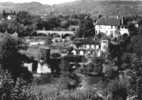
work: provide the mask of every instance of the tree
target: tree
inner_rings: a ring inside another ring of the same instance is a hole
[[[11,74],[14,79],[18,78],[16,77],[21,77],[28,80],[29,82],[32,77],[30,73],[31,72],[27,72],[29,71],[23,67],[22,66],[22,62],[27,58],[23,55],[22,55],[18,52],[19,50],[20,44],[21,44],[19,40],[11,37],[12,36],[10,36],[6,34],[0,34],[0,63],[2,67],[4,70],[8,70]]]
[[[142,54],[142,36],[141,35],[137,35],[133,37],[132,36],[131,41],[130,48],[132,52],[138,54],[136,55],[141,56]]]
[[[12,33],[16,32],[18,26],[16,21],[10,21],[6,23],[8,24],[7,27],[7,32],[11,34],[14,34]]]
[[[92,19],[88,16],[84,17],[83,19],[81,19],[80,23],[79,27],[80,26],[78,33],[78,37],[93,37],[95,35],[95,31]]]
[[[60,26],[60,21],[58,17],[52,17],[48,19],[47,24],[48,22],[48,27],[45,28],[48,29],[48,28],[51,29],[56,28]]]
[[[137,35],[138,34],[138,30],[135,26],[135,24],[131,23],[129,23],[128,26],[129,31],[131,36]]]
[[[42,30],[44,27],[45,29],[46,23],[46,22],[42,20],[39,20],[37,23],[37,29]]]
[[[6,11],[4,9],[2,12],[3,18],[6,18],[7,16]]]
[[[4,33],[5,31],[6,33],[7,27],[7,22],[6,21],[2,21],[0,24],[0,32]]]
[[[127,92],[129,92],[127,90],[128,86],[127,88],[128,82],[127,84],[126,80],[123,79],[123,81],[117,80],[113,80],[113,81],[109,83],[108,88],[109,92],[110,90],[111,95],[111,99],[108,100],[126,100],[127,98],[127,94],[128,96]]]
[[[0,87],[0,91],[1,89],[0,94],[0,100],[31,100],[32,97],[30,96],[33,94],[30,94],[31,89],[31,85],[26,82],[26,81],[21,78],[17,78],[16,80],[13,79],[11,75],[7,70],[3,70],[0,65],[0,84],[1,82]]]
[[[19,13],[18,11],[16,18],[17,28],[17,32],[20,37],[23,36],[29,36],[33,35],[33,34],[37,28],[38,26],[38,29],[40,25],[41,27],[41,23],[42,23],[40,18],[37,16],[33,16],[27,12],[25,11],[20,11]]]
[[[68,28],[70,23],[69,23],[68,19],[67,21],[65,20],[61,22],[60,25],[62,28]]]
[[[121,63],[121,59],[120,59],[123,53],[123,50],[122,52],[120,44],[116,44],[112,42],[111,44],[110,42],[109,49],[110,57],[113,59],[115,59],[116,57],[117,61],[117,65],[120,65]]]
[[[28,36],[31,34],[27,29],[28,29],[28,26],[23,25],[25,24],[20,24],[19,22],[16,32],[17,32],[19,37]]]
[[[16,16],[17,22],[18,22],[22,24],[27,25],[32,24],[32,17],[28,12],[24,11],[21,11],[17,13],[17,18]]]

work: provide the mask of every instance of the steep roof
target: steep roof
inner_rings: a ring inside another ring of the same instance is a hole
[[[99,19],[96,23],[96,25],[107,25],[116,26],[120,26],[121,24],[121,22],[122,18],[118,17],[103,17]]]

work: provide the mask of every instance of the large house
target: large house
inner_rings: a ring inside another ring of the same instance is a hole
[[[76,44],[76,48],[71,52],[75,55],[78,55],[92,57],[96,56],[97,57],[101,57],[102,55],[102,53],[107,53],[108,47],[108,41],[107,40],[103,40],[99,42],[100,41],[96,41],[85,39],[79,39],[75,41],[74,42],[75,46]]]
[[[128,34],[129,36],[129,32],[127,28],[125,26],[124,28],[123,22],[123,18],[121,17],[115,16],[117,17],[112,16],[114,17],[102,17],[96,21],[95,26],[96,34],[98,34],[102,33],[106,35],[107,36],[117,37],[124,34]]]

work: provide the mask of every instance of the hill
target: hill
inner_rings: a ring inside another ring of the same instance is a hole
[[[6,10],[10,11],[11,10],[15,10],[16,12],[19,11],[23,11],[21,10],[27,11],[33,14],[40,15],[41,15],[45,14],[50,13],[51,9],[51,6],[47,5],[43,5],[43,4],[37,2],[25,3],[18,3],[4,2],[5,3],[0,3],[0,12],[2,12],[2,10]]]
[[[142,12],[142,1],[115,1],[117,0],[112,1],[107,0],[103,1],[104,0],[99,1],[93,0],[80,0],[82,1],[78,1],[70,3],[59,5],[56,6],[55,9],[56,12],[64,14],[81,13],[88,13],[92,15],[102,14],[103,15],[124,15],[124,16],[128,15],[132,15],[141,14]]]
[[[19,4],[7,2],[5,3],[0,3],[0,11],[4,10],[2,9],[11,10],[11,9],[14,10],[18,11],[23,10],[28,11],[33,14],[43,15],[44,14],[50,14],[51,12],[55,14],[66,14],[64,15],[70,14],[77,13],[88,13],[95,16],[96,15],[100,14],[105,15],[125,15],[123,16],[130,15],[142,15],[142,1],[134,1],[112,0],[98,0],[76,0],[78,1],[56,5],[51,6],[47,5],[44,5],[37,2],[25,3],[19,3]]]

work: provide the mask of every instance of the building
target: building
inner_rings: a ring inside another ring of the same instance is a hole
[[[127,34],[129,35],[129,32],[127,28],[125,26],[124,28],[123,22],[123,18],[121,17],[115,16],[117,17],[112,16],[114,17],[102,17],[96,21],[95,26],[96,34],[102,33],[106,35],[107,36],[109,36],[116,37],[120,35]]]
[[[107,40],[101,40],[101,47],[100,48],[103,53],[107,53],[108,51],[109,45],[109,41]]]
[[[100,43],[93,40],[83,39],[79,39],[75,41],[74,40],[74,44],[76,45],[76,48],[72,50],[74,51],[72,51],[74,55],[89,56],[89,57],[93,56],[98,55],[98,54],[100,50]]]
[[[34,48],[30,48],[26,51],[21,51],[20,53],[27,56],[29,59],[29,61],[23,63],[24,67],[27,67],[30,72],[37,73],[51,73],[51,71],[47,62],[50,58],[50,49],[51,48],[47,47],[42,46],[44,47]]]
[[[84,44],[80,44],[82,45],[78,46],[77,50],[77,54],[84,56],[94,55],[95,53],[96,48],[97,46],[95,44],[91,43],[86,43]]]

